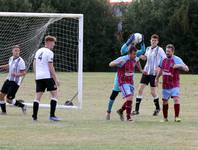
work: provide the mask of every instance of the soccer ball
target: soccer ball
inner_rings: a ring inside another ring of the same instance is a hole
[[[134,33],[134,38],[133,42],[134,44],[138,44],[142,42],[143,38],[143,35],[140,33]]]

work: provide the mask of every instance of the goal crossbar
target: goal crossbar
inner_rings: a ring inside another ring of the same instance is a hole
[[[77,68],[78,78],[77,76],[78,84],[77,90],[78,96],[77,94],[78,100],[78,104],[77,106],[73,106],[57,105],[57,108],[63,109],[68,108],[74,108],[81,109],[82,107],[82,100],[83,94],[82,96],[83,84],[83,26],[84,22],[83,24],[84,17],[83,19],[83,14],[78,14],[66,13],[68,14],[62,13],[39,13],[21,12],[0,12],[0,17],[30,17],[50,18],[67,18],[72,19],[72,18],[80,20],[78,22],[78,38],[77,36],[78,42],[78,59],[77,65],[78,63],[78,70]],[[43,108],[48,108],[50,107],[49,104],[40,104],[40,107]],[[23,103],[25,104],[29,107],[31,107],[34,105],[31,103]]]

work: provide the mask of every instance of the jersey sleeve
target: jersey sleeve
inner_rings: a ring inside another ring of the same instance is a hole
[[[149,50],[149,46],[148,48],[147,46],[146,51],[144,55],[147,57],[148,57]]]
[[[20,71],[22,71],[26,70],[26,66],[24,61],[22,60],[21,59],[20,64],[19,68],[20,66]]]
[[[124,56],[120,57],[114,60],[113,62],[117,64],[118,64],[117,67],[121,67],[126,63],[126,59],[128,59]]]
[[[174,58],[174,63],[177,64],[181,65],[179,64],[184,65],[185,65],[185,64],[181,58],[176,56],[174,56],[173,60]]]
[[[52,52],[48,54],[47,59],[48,63],[53,63],[54,55],[54,53]]]
[[[159,63],[159,66],[158,67],[162,68],[162,64],[164,59],[161,59]]]
[[[121,55],[124,55],[128,53],[128,46],[125,44],[127,43],[123,44],[120,51]]]
[[[160,56],[162,60],[166,58],[166,55],[163,49],[161,47],[159,50],[159,56]]]

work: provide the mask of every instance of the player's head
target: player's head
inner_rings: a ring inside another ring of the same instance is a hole
[[[19,57],[20,55],[20,46],[18,45],[14,45],[12,48],[12,53],[14,57]]]
[[[166,47],[166,55],[169,59],[170,58],[173,56],[175,49],[174,45],[172,44],[168,44]]]
[[[49,35],[45,37],[45,47],[49,48],[49,49],[53,50],[54,46],[55,46],[56,38],[53,36],[52,36]]]
[[[136,57],[136,52],[137,50],[135,46],[131,45],[129,49],[128,53],[131,59],[135,59]]]
[[[151,42],[151,47],[153,48],[157,46],[159,42],[159,36],[157,34],[153,34],[151,37],[150,44]]]

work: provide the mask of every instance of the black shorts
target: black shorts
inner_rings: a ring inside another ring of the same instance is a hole
[[[8,99],[12,100],[13,99],[14,99],[19,87],[19,86],[16,82],[12,81],[6,80],[3,85],[1,91],[1,93],[6,94]]]
[[[45,92],[46,88],[47,90],[48,91],[52,91],[57,90],[57,87],[54,80],[52,79],[54,78],[51,78],[47,79],[42,79],[36,80],[36,92]]]
[[[142,74],[142,76],[140,82],[142,84],[146,84],[147,86],[150,82],[150,86],[152,87],[156,87],[155,84],[155,80],[156,76],[152,75],[148,75]]]

